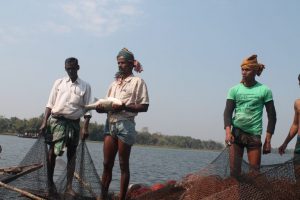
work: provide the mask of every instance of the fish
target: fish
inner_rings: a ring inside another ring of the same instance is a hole
[[[99,99],[93,103],[89,104],[84,106],[84,108],[86,111],[91,110],[95,110],[98,105],[101,105],[105,111],[110,111],[112,110],[112,106],[115,105],[119,105],[121,106],[123,104],[122,101],[116,98],[112,97],[107,97],[109,98]]]

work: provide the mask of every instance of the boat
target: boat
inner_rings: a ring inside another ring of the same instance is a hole
[[[43,165],[42,163],[35,163],[33,164],[21,166],[12,166],[8,167],[0,168],[0,181],[4,183],[8,183],[20,177],[36,170],[40,169]]]
[[[37,133],[30,133],[24,132],[26,133],[19,133],[15,134],[19,137],[26,138],[38,138],[39,134]]]

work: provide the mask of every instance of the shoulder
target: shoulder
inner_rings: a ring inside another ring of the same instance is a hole
[[[267,85],[257,82],[257,87],[259,87],[264,90],[268,91],[272,91],[271,90]]]
[[[242,87],[243,87],[242,83],[238,83],[240,84],[237,84],[233,86],[228,90],[231,92],[236,91]]]
[[[137,76],[132,76],[131,79],[132,82],[136,84],[146,84],[144,80],[141,78]]]
[[[56,79],[54,82],[54,86],[57,86],[64,81],[66,81],[66,77],[61,77],[63,78]]]
[[[91,87],[89,83],[79,78],[78,79],[78,83],[83,86],[91,88],[89,87]]]
[[[300,99],[296,99],[294,103],[295,107],[300,108]]]

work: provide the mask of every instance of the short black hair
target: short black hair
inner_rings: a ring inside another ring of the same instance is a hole
[[[74,65],[78,66],[78,59],[74,57],[70,57],[65,60],[65,65]]]
[[[300,81],[300,73],[298,76],[298,80]]]

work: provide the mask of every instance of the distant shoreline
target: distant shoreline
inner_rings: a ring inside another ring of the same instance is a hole
[[[150,145],[134,144],[134,146],[143,147],[152,148],[156,148],[171,149],[176,150],[193,151],[199,151],[216,152],[220,152],[224,150],[224,149],[219,150],[201,149],[184,148],[168,146],[162,146]],[[0,133],[0,135],[17,136],[17,134],[16,133],[12,134],[13,133]],[[86,140],[87,142],[92,143],[103,143],[103,141],[87,140]],[[294,149],[287,149],[285,154],[293,154]],[[273,150],[272,148],[272,153],[277,154],[278,154],[278,148],[274,148]],[[31,139],[35,139],[37,138],[33,138]]]
[[[176,150],[193,151],[200,151],[215,152],[219,152],[223,150],[224,149],[218,150],[202,149],[183,148],[178,147],[166,146],[160,146],[150,145],[134,144],[134,146],[143,147],[152,148],[156,148],[171,149]],[[14,136],[18,137],[17,134],[18,133],[0,133],[0,135],[3,135]],[[87,140],[86,141],[86,142],[91,143],[103,143],[103,141]],[[35,139],[37,138],[33,138],[31,139]]]

